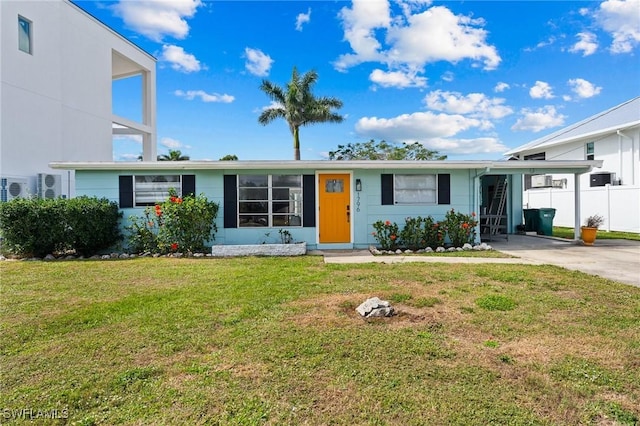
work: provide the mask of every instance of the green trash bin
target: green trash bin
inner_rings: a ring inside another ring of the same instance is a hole
[[[539,209],[524,209],[525,231],[528,232],[538,232],[538,221]]]
[[[538,222],[537,235],[553,236],[553,218],[555,217],[556,209],[552,208],[539,208],[538,211]]]

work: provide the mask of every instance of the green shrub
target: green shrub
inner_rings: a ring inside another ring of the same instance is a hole
[[[219,207],[217,203],[209,201],[203,194],[196,197],[190,196],[182,198],[171,193],[168,199],[162,203],[145,209],[143,217],[131,216],[131,225],[127,227],[129,250],[139,253],[144,252],[160,253],[181,252],[187,252],[194,253],[206,250],[205,244],[209,241],[215,239],[215,233],[217,229],[215,222]]]
[[[389,221],[383,221],[379,220],[372,224],[375,230],[372,234],[378,242],[383,250],[394,250],[398,248],[400,238],[399,229],[398,225]]]
[[[122,216],[117,204],[106,199],[100,199],[83,196],[64,201],[66,209],[70,235],[69,244],[79,255],[90,256],[102,250],[110,248],[120,241],[122,237],[119,227],[119,221]]]
[[[476,232],[476,227],[478,223],[475,218],[476,216],[474,212],[469,215],[457,213],[452,208],[446,215],[443,224],[452,246],[457,247],[461,247],[466,243],[472,244],[475,242]]]
[[[90,255],[114,245],[120,240],[121,236],[118,230],[118,221],[121,215],[116,204],[104,199],[80,197],[74,199],[63,199],[19,198],[0,204],[0,232],[3,238],[3,250],[22,256],[33,256],[40,257],[68,250],[75,250],[77,254]]]
[[[424,219],[419,216],[414,218],[408,216],[405,220],[405,225],[400,233],[400,239],[405,247],[414,251],[426,247],[426,241],[423,228]]]

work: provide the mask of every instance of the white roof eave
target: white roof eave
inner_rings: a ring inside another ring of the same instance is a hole
[[[521,170],[547,170],[563,170],[567,173],[585,173],[596,167],[602,167],[602,160],[582,161],[548,161],[540,160],[522,161],[419,161],[378,161],[374,160],[358,161],[294,160],[259,160],[255,161],[162,161],[140,162],[53,162],[48,165],[53,169],[75,170],[134,171],[202,170],[311,170],[317,171],[328,170],[360,170],[365,169],[388,170],[428,169],[433,170],[482,170],[486,173],[507,172],[516,173]]]

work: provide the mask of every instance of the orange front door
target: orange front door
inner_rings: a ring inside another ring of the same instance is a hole
[[[349,243],[351,238],[350,182],[350,174],[323,174],[319,176],[319,243]]]

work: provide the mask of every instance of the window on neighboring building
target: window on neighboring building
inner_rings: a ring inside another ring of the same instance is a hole
[[[18,16],[18,44],[19,50],[27,53],[32,54],[32,22],[29,20],[21,16]]]
[[[238,227],[265,227],[302,226],[302,175],[238,175]]]
[[[169,192],[172,187],[180,197],[181,196],[182,188],[180,175],[144,175],[142,176],[135,176],[134,183],[134,206],[149,206],[166,201],[169,196]]]
[[[419,175],[402,175],[396,174],[394,177],[394,204],[436,204],[437,200],[437,180],[435,174]]]
[[[588,142],[586,145],[586,150],[585,148],[586,154],[586,159],[589,160],[594,160],[594,142]]]

